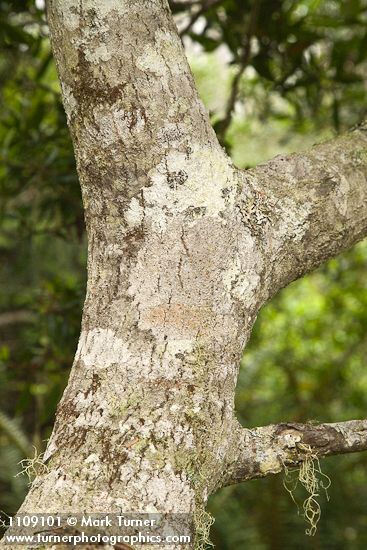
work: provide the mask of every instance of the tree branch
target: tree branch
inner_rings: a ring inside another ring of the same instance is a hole
[[[223,1],[221,0],[206,0],[196,12],[192,14],[189,21],[188,22],[185,26],[180,32],[179,35],[182,37],[189,32],[197,20],[209,10],[209,9],[214,7],[218,5]]]
[[[282,471],[286,467],[298,467],[310,451],[319,458],[327,456],[363,451],[367,450],[367,420],[351,420],[346,422],[323,424],[303,423],[284,423],[252,429],[243,429],[239,443],[237,456],[228,469],[224,485],[236,483],[262,477]]]
[[[266,283],[264,302],[279,290],[295,279],[316,268],[323,262],[345,250],[367,235],[367,122],[337,138],[313,147],[309,151],[283,156],[277,156],[273,160],[242,173],[246,181],[238,207],[240,211],[250,217],[257,230],[259,245],[263,248],[267,261],[266,273],[264,279]]]
[[[12,311],[0,313],[0,327],[2,327],[15,324],[32,322],[34,320],[34,316],[33,312],[26,310],[16,310]]]
[[[223,146],[225,142],[226,133],[231,123],[240,88],[240,84],[242,76],[249,63],[251,56],[251,39],[255,33],[261,0],[260,0],[253,3],[250,15],[247,32],[244,37],[244,45],[239,60],[238,69],[233,79],[229,96],[225,111],[224,117],[215,124],[216,135]]]
[[[171,9],[175,9],[179,8],[181,9],[188,8],[194,5],[201,4],[201,0],[169,0],[169,5]]]

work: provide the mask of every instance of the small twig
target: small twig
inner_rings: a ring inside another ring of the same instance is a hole
[[[261,0],[258,0],[253,3],[247,32],[244,38],[245,42],[242,54],[240,57],[239,68],[232,82],[230,95],[227,103],[224,117],[219,121],[215,125],[217,136],[221,144],[223,145],[225,140],[225,135],[231,123],[236,102],[238,98],[241,78],[250,61],[251,55],[251,39],[254,34],[257,22]]]
[[[197,5],[201,3],[201,0],[169,0],[169,4],[172,10],[173,9],[184,9],[192,7],[193,5]]]
[[[179,33],[180,37],[181,37],[191,30],[192,27],[199,18],[211,8],[214,7],[222,2],[222,0],[206,0],[208,1],[204,2],[201,8],[193,14],[188,23]]]

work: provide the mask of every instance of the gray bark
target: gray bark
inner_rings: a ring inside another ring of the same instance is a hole
[[[367,449],[367,420],[353,420],[349,421],[325,424],[301,423],[286,423],[251,429],[242,429],[242,437],[238,446],[238,454],[228,469],[224,480],[224,484],[231,484],[258,478],[281,472],[285,467],[290,468],[299,466],[310,449],[319,458],[327,456],[363,451]]]
[[[276,444],[271,434],[284,434],[284,428],[270,427],[251,432],[239,426],[234,413],[234,397],[239,361],[260,307],[283,286],[367,235],[366,134],[364,127],[306,152],[276,159],[247,172],[236,169],[220,147],[198,95],[166,0],[48,0],[48,14],[53,48],[62,87],[63,100],[74,145],[83,198],[88,236],[88,284],[79,343],[68,386],[59,405],[54,430],[46,451],[47,470],[34,481],[21,512],[114,512],[186,512],[197,516],[205,506],[208,496],[224,484],[278,471],[285,455],[296,460],[279,435]],[[321,449],[321,455],[346,451],[348,438],[356,435],[355,425],[342,424],[345,441],[334,438]],[[351,443],[349,451],[367,449],[365,430],[355,448]],[[287,430],[305,437],[308,429],[290,426]],[[331,434],[327,425],[319,426],[317,434]]]

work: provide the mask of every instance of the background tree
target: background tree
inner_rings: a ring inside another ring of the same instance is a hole
[[[52,421],[49,399],[55,404],[63,383],[61,368],[69,368],[78,330],[75,305],[81,302],[83,283],[80,279],[80,253],[75,245],[61,243],[49,250],[49,232],[75,240],[81,233],[81,212],[75,175],[71,177],[72,157],[66,131],[60,132],[60,110],[49,53],[42,35],[47,32],[41,11],[29,5],[2,2],[5,39],[8,51],[1,61],[14,68],[3,87],[6,109],[3,118],[5,169],[3,180],[3,248],[8,257],[17,255],[19,264],[18,277],[8,277],[9,262],[2,263],[8,291],[3,303],[6,341],[3,348],[4,376],[12,381],[5,400],[7,412],[11,412],[12,395],[22,390],[17,412],[23,413],[38,442],[45,437]],[[287,141],[296,129],[316,133],[328,118],[341,128],[357,121],[363,112],[364,59],[363,55],[365,6],[356,2],[350,10],[337,3],[266,4],[267,14],[274,8],[274,17],[258,16],[262,25],[247,24],[257,19],[248,5],[223,2],[221,6],[197,6],[190,8],[195,19],[194,10],[202,10],[201,29],[186,28],[192,39],[203,42],[207,50],[227,41],[235,62],[229,77],[240,72],[242,78],[233,78],[238,90],[232,88],[229,101],[213,107],[213,119],[222,140],[235,158],[239,159],[238,130],[245,120],[247,136],[258,133],[259,123],[266,116],[275,135],[284,138],[279,150],[296,147],[295,141]],[[363,247],[346,257],[355,265],[356,278],[347,285],[346,297],[358,291],[358,300],[348,300],[340,290],[334,290],[337,311],[345,307],[345,320],[330,315],[332,330],[340,335],[325,348],[324,361],[316,362],[313,352],[310,370],[303,367],[315,344],[312,339],[303,341],[293,332],[279,337],[279,364],[285,365],[283,350],[288,348],[287,338],[292,341],[292,351],[300,356],[289,360],[291,367],[302,363],[294,377],[294,368],[282,368],[282,376],[269,362],[261,365],[261,369],[267,368],[268,394],[263,385],[254,393],[248,391],[248,366],[246,373],[246,393],[262,404],[249,416],[249,406],[243,402],[247,425],[256,425],[286,418],[331,420],[357,416],[363,405],[365,378],[361,374],[365,349],[362,342],[355,350],[356,335],[364,333],[365,321],[362,314],[365,295],[363,280],[356,267],[364,265]],[[331,397],[330,417],[321,414],[312,398],[330,388],[330,383],[319,384],[319,379],[333,372],[330,358],[349,350],[342,366],[343,393]],[[276,419],[267,404],[282,401],[274,399],[275,390],[304,403],[296,412],[289,403],[291,415],[282,410]],[[302,47],[302,37],[294,32],[311,32],[313,26],[319,30],[295,63],[291,54],[291,43]],[[340,533],[334,544],[363,544],[363,534],[353,543],[358,523],[354,519],[353,527]],[[226,138],[222,135],[234,95],[246,103],[246,113],[241,112],[239,102]],[[252,538],[253,544],[263,545],[267,535],[263,528],[255,530],[256,520],[249,531],[236,536]],[[311,72],[315,64],[323,78],[294,83],[302,71]],[[347,396],[349,382],[355,408],[341,410],[343,398]],[[290,532],[280,524],[273,526],[272,537],[291,537]],[[310,316],[315,314],[309,297],[321,283],[308,284],[305,302],[309,302]],[[24,270],[25,253],[29,253],[29,242],[32,242],[33,269]],[[350,272],[334,265],[335,278],[350,281]],[[290,90],[276,78],[279,73],[284,80],[294,61]],[[348,326],[348,310],[354,315],[353,333],[343,327]],[[243,39],[245,26],[251,30],[253,52],[248,46],[248,34]],[[227,530],[221,544],[231,546],[231,536]],[[259,527],[267,512],[265,507],[257,514]],[[294,300],[290,291],[284,309],[288,310]],[[260,361],[255,357],[253,361],[254,381]],[[257,98],[258,110],[256,115],[250,96]],[[315,339],[319,346],[323,340],[315,329]],[[209,54],[209,67],[219,63]],[[239,32],[234,32],[235,22],[242,21]],[[334,96],[342,95],[346,101],[334,102]],[[42,267],[38,267],[37,254],[44,259]],[[25,162],[23,150],[29,150],[29,161]],[[251,160],[242,155],[240,160],[247,165]],[[312,123],[305,118],[305,113],[312,113]],[[259,42],[258,37],[261,33],[270,35]],[[357,477],[362,470],[357,467],[352,474]],[[74,322],[64,323],[66,313]],[[266,61],[260,62],[258,56],[261,51]],[[46,282],[40,294],[39,289],[41,280]],[[14,455],[7,462],[15,467]],[[6,497],[17,493],[6,489]],[[264,149],[264,139],[256,149]],[[243,486],[248,496],[252,489]],[[271,491],[279,492],[272,482]],[[246,68],[240,65],[246,56]],[[275,72],[266,74],[266,66]],[[301,311],[307,306],[297,303]],[[287,384],[291,384],[292,392],[287,391]],[[343,73],[354,76],[348,80]],[[34,374],[29,376],[29,364]],[[270,25],[266,33],[262,27]],[[14,327],[18,337],[14,341]],[[262,160],[253,155],[253,161]]]

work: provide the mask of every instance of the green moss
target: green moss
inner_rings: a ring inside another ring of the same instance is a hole
[[[136,452],[140,452],[147,448],[150,442],[149,439],[145,438],[143,438],[140,440],[135,444],[134,445],[134,449]]]

